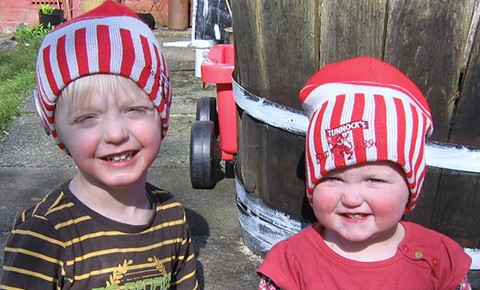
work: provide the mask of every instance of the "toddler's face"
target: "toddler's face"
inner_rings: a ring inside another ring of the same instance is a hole
[[[370,243],[387,240],[397,228],[398,223],[402,217],[409,197],[409,189],[404,176],[404,172],[400,166],[391,161],[362,164],[332,171],[315,186],[313,193],[313,209],[318,220],[323,226],[327,234],[344,243]]]
[[[84,178],[90,182],[101,186],[114,187],[128,186],[136,182],[144,182],[148,168],[152,164],[159,152],[161,144],[161,128],[160,117],[152,102],[146,94],[127,79],[125,79],[108,89],[98,89],[90,90],[87,96],[81,102],[69,101],[68,97],[75,97],[75,92],[58,101],[55,113],[55,126],[58,132],[59,138],[65,145]]]

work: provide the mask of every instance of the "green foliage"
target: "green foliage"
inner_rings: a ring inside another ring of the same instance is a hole
[[[1,140],[14,118],[20,115],[19,106],[31,93],[36,86],[35,73],[35,64],[38,50],[44,37],[52,28],[50,27],[46,29],[40,26],[22,26],[18,28],[14,34],[17,45],[15,49],[8,51],[0,51],[0,140]]]
[[[43,25],[29,26],[25,25],[19,26],[15,32],[15,38],[18,44],[19,49],[23,51],[23,52],[36,53],[41,44],[42,41],[46,34],[54,28],[49,23],[46,29]]]
[[[51,15],[54,13],[55,9],[55,8],[47,4],[41,4],[40,9],[40,13],[44,14]]]
[[[34,71],[27,71],[22,74],[17,74],[12,78],[5,81],[0,84],[0,138],[3,138],[4,133],[6,132],[13,119],[20,114],[19,106],[32,91],[35,85],[35,76]]]
[[[14,79],[17,75],[26,73],[26,72],[35,70],[35,62],[36,56],[32,54],[24,54],[23,57],[18,57],[19,51],[18,49],[13,51],[0,53],[0,84],[8,80]],[[1,94],[0,98],[2,98]]]

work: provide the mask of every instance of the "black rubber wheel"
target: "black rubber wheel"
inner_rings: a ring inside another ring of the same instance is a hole
[[[225,161],[225,177],[228,178],[234,178],[235,176],[234,166],[235,162],[234,160],[228,160],[230,161]]]
[[[190,150],[190,174],[191,184],[193,188],[202,189],[210,189],[216,186],[215,172],[220,162],[220,150],[215,136],[214,125],[213,121],[195,121],[192,125],[191,131]]]
[[[215,97],[211,97],[203,96],[197,100],[196,115],[196,120],[199,121],[211,121],[214,123],[215,133],[215,137],[219,135],[217,103],[217,101]]]

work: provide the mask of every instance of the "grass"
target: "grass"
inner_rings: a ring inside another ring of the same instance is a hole
[[[23,26],[18,28],[14,35],[18,45],[12,50],[0,52],[0,141],[2,140],[14,118],[20,115],[20,111],[19,106],[30,94],[36,85],[35,74],[35,64],[37,52],[42,40],[45,35],[51,28],[46,29],[40,26]]]

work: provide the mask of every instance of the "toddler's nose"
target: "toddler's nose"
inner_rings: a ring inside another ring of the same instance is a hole
[[[357,185],[345,185],[343,188],[343,192],[341,201],[343,205],[347,207],[352,208],[360,206],[363,202],[364,201],[363,196],[361,192],[361,188]]]

